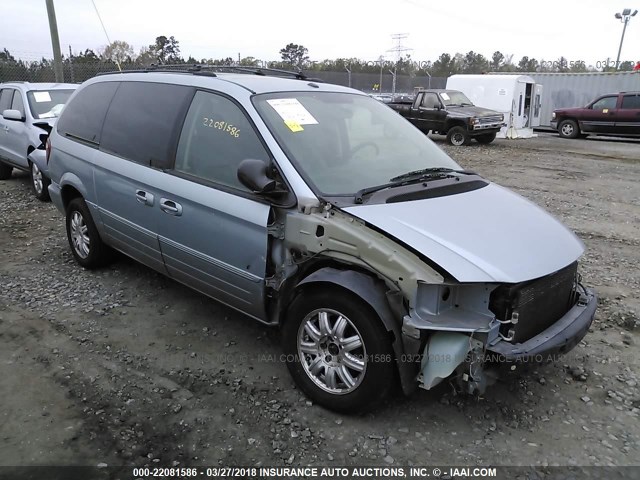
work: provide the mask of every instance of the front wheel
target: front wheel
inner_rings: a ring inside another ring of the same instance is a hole
[[[50,197],[48,191],[48,187],[50,184],[50,180],[46,177],[35,163],[31,163],[31,171],[32,183],[34,194],[39,200],[44,201],[49,201]]]
[[[483,134],[476,137],[475,137],[478,142],[482,144],[488,144],[492,143],[495,139],[496,137],[496,133],[489,133],[487,134]]]
[[[94,222],[87,206],[83,199],[79,197],[72,199],[66,210],[66,228],[68,240],[73,256],[80,265],[87,269],[93,269],[105,265],[111,257],[111,251],[109,247],[102,242]]]
[[[375,312],[364,302],[352,294],[335,288],[322,291],[305,290],[294,299],[288,311],[282,333],[287,366],[297,385],[315,402],[332,410],[346,412],[362,411],[373,407],[387,396],[393,384],[395,368],[389,336]]]
[[[580,134],[580,130],[577,122],[573,120],[568,119],[562,121],[558,126],[558,130],[560,137],[574,139],[572,138],[577,138]]]
[[[470,141],[469,135],[467,131],[464,127],[459,126],[455,126],[448,130],[447,137],[447,141],[452,145],[457,146],[468,145]]]
[[[0,163],[0,180],[6,180],[10,178],[12,173],[13,167],[12,167],[1,162]]]

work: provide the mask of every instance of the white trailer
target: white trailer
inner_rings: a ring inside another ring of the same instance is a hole
[[[462,91],[475,105],[492,109],[503,113],[506,126],[497,134],[497,138],[529,138],[535,136],[532,128],[540,126],[543,85],[536,84],[533,78],[527,75],[468,75],[462,74],[449,77],[447,81],[447,88]]]
[[[640,72],[617,72],[559,73],[532,72],[523,74],[528,76],[536,82],[545,85],[545,94],[542,100],[540,127],[549,128],[553,111],[560,108],[583,107],[593,100],[602,95],[627,91],[640,91]],[[505,76],[497,73],[495,76],[500,77]]]

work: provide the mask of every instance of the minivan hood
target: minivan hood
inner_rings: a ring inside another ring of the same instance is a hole
[[[582,242],[569,230],[546,211],[519,195],[495,184],[490,183],[485,187],[464,193],[420,200],[385,204],[359,205],[343,209],[416,250],[445,270],[460,282],[489,282],[516,283],[541,277],[561,269],[578,259],[585,249]]]

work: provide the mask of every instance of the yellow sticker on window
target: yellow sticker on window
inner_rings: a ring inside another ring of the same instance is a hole
[[[289,120],[284,122],[292,132],[297,132],[302,131],[304,130],[302,126],[297,122]]]

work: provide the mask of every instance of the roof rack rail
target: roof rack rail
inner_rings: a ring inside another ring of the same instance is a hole
[[[284,77],[289,76],[301,80],[308,80],[318,82],[324,82],[321,79],[308,77],[301,71],[292,71],[281,69],[236,65],[216,65],[204,64],[182,65],[157,65],[153,64],[144,68],[119,71],[99,72],[96,76],[124,73],[142,73],[157,72],[188,73],[198,75],[217,76],[214,72],[234,72],[251,74],[263,76],[271,75]]]

